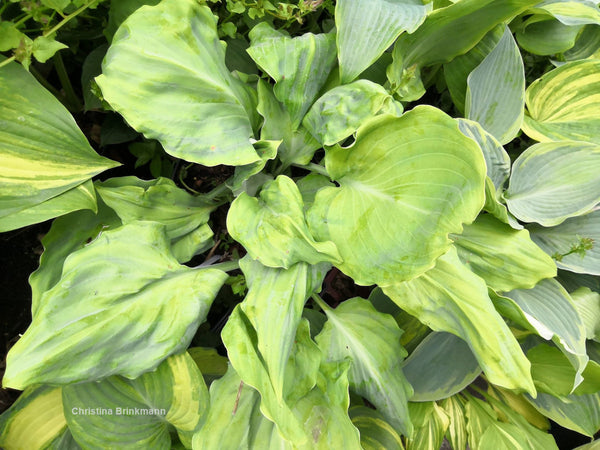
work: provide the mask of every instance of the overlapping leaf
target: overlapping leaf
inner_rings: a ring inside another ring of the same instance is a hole
[[[419,277],[407,282],[400,283],[383,288],[384,292],[403,309],[413,315],[434,330],[449,332],[465,339],[491,383],[511,389],[517,389],[532,393],[536,392],[530,374],[530,365],[519,345],[500,315],[496,311],[488,295],[485,281],[473,274],[459,259],[455,250],[451,249],[448,253],[437,259],[435,267]]]
[[[254,101],[240,81],[231,75],[225,64],[225,49],[218,38],[215,18],[209,8],[191,0],[166,0],[155,6],[140,8],[123,23],[115,35],[103,64],[103,74],[96,79],[104,97],[127,121],[134,128],[148,137],[158,139],[169,154],[182,159],[210,166],[221,164],[234,165],[249,164],[259,159],[249,140],[252,135],[252,122]]]
[[[526,95],[527,111],[524,118],[522,129],[530,138],[543,142],[552,141],[575,140],[600,144],[600,110],[598,103],[600,96],[600,61],[593,59],[569,62],[547,73],[533,83],[527,88]]]
[[[111,447],[125,448],[130,447],[164,449],[171,449],[170,427],[175,427],[182,441],[190,445],[192,436],[202,425],[207,412],[209,398],[207,389],[200,372],[192,359],[186,352],[170,357],[154,371],[146,373],[131,381],[119,376],[113,376],[98,382],[73,384],[63,387],[63,401],[66,418],[69,428],[77,442],[85,448],[96,449]]]
[[[339,0],[336,4],[335,14],[337,33],[336,38],[340,71],[341,83],[348,83],[352,81],[380,57],[387,48],[391,46],[398,36],[403,32],[413,33],[421,24],[431,9],[431,4],[426,5],[420,0],[402,0],[394,2],[383,0]]]
[[[154,368],[169,355],[179,352],[188,346],[200,323],[204,321],[210,305],[227,275],[219,270],[202,268],[193,269],[180,265],[170,253],[164,226],[154,222],[136,222],[117,229],[105,231],[93,242],[72,254],[65,260],[60,280],[52,288],[41,295],[33,323],[7,356],[7,367],[3,381],[3,386],[21,389],[31,384],[46,383],[69,383],[79,381],[94,381],[117,373],[132,379]]]
[[[413,390],[404,375],[401,368],[403,360],[407,353],[400,344],[401,330],[392,316],[377,312],[369,301],[359,298],[354,298],[344,302],[335,309],[327,308],[325,312],[328,319],[321,332],[316,338],[326,360],[333,362],[349,357],[353,360],[348,376],[351,388],[360,395],[368,399],[395,429],[405,435],[412,434],[412,425],[408,416],[408,400],[412,394]]]
[[[536,222],[546,227],[558,225],[570,217],[579,216],[588,212],[600,201],[600,146],[583,142],[563,141],[535,144],[522,153],[514,163],[508,190],[504,194],[510,212],[520,220],[527,222]]]
[[[538,14],[540,15],[533,15],[524,22],[517,31],[516,37],[520,47],[529,52],[538,55],[551,55],[564,52],[570,49],[574,46],[582,25],[574,26],[566,25],[546,15]]]
[[[0,70],[0,166],[2,170],[0,177],[0,231],[5,231],[52,218],[79,209],[96,209],[95,197],[88,185],[74,189],[97,174],[119,164],[100,156],[92,149],[73,118],[57,99],[40,85],[33,76],[17,63],[11,63]],[[44,205],[49,199],[52,203]]]
[[[472,222],[484,203],[485,162],[478,146],[459,131],[456,122],[437,109],[426,106],[420,106],[398,118],[387,116],[372,119],[358,130],[356,142],[350,149],[335,147],[327,150],[325,160],[327,171],[341,187],[329,187],[319,190],[314,203],[307,215],[311,232],[319,241],[332,240],[344,261],[336,266],[359,284],[368,285],[373,284],[386,285],[415,277],[430,268],[437,257],[444,253],[450,245],[448,233],[461,231],[463,223]]]
[[[425,402],[421,403],[410,403],[410,414],[415,426],[415,432],[407,439],[407,450],[431,449],[436,449],[441,447],[445,433],[449,426],[450,421],[448,416],[444,410],[434,402]]]
[[[350,408],[349,415],[355,427],[357,427],[360,433],[360,441],[361,447],[365,450],[379,450],[383,449],[390,450],[403,450],[404,448],[400,436],[392,426],[385,421],[383,416],[378,411],[362,406]]]

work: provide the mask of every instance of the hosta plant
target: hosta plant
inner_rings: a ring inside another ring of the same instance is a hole
[[[178,0],[113,2],[109,5],[111,30],[98,77],[82,86],[97,110],[113,111],[146,140],[131,149],[141,163],[156,160],[162,175],[160,149],[173,175],[149,179],[112,175],[118,163],[95,152],[65,107],[11,56],[0,64],[0,231],[7,231],[52,219],[38,268],[31,276],[32,324],[8,353],[2,386],[24,391],[14,405],[0,417],[0,445],[5,448],[382,449],[439,449],[443,442],[455,449],[557,449],[548,420],[592,438],[600,428],[600,61],[600,11],[596,0],[372,0],[302,1],[298,3]],[[226,167],[230,177],[201,194],[185,183],[182,171]]]

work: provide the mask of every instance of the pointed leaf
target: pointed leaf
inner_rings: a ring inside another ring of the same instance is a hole
[[[488,295],[485,282],[474,274],[460,262],[455,249],[451,249],[448,253],[438,259],[435,267],[420,277],[410,281],[383,288],[384,292],[403,309],[416,317],[435,331],[447,331],[460,337],[468,343],[483,370],[491,383],[511,389],[535,393],[530,373],[530,365],[517,342],[502,318],[496,311]]]
[[[577,387],[582,381],[581,375],[588,361],[585,345],[585,327],[570,296],[562,286],[554,279],[544,279],[531,289],[519,289],[509,292],[503,295],[515,302],[529,323],[520,323],[525,327],[534,329],[544,339],[553,341],[569,359],[577,371],[577,374],[573,388]]]
[[[198,430],[203,423],[207,410],[209,397],[207,388],[195,363],[187,353],[171,356],[154,371],[146,373],[133,380],[129,380],[120,376],[109,377],[99,382],[73,384],[63,387],[63,402],[68,426],[77,442],[87,449],[124,448],[145,448],[170,449],[171,439],[169,435],[170,426],[174,427],[185,442],[191,440],[191,435]]]
[[[448,416],[450,421],[449,426],[446,432],[446,438],[449,442],[452,449],[466,449],[467,440],[466,417],[463,402],[460,396],[452,396],[442,401],[440,405]]]
[[[530,228],[531,237],[548,255],[559,255],[555,262],[559,268],[579,273],[595,275],[600,275],[600,209],[585,215],[568,219],[558,226],[548,228],[535,225]],[[585,248],[581,251],[571,251],[581,247],[582,239],[586,239],[589,244],[591,240],[591,248]]]
[[[202,268],[193,269],[180,265],[168,251],[168,242],[163,226],[154,222],[136,222],[101,234],[95,241],[66,258],[60,280],[54,287],[42,294],[37,312],[30,327],[8,354],[3,386],[20,389],[34,383],[70,383],[78,381],[94,381],[117,373],[132,379],[154,368],[168,356],[187,348],[200,323],[204,321],[210,305],[228,275],[218,270]]]
[[[514,164],[509,187],[504,196],[511,213],[524,222],[536,222],[546,227],[557,226],[568,218],[582,215],[590,211],[600,200],[600,146],[581,142],[569,141],[552,143],[539,143],[530,147],[518,157]]]
[[[310,230],[317,239],[334,241],[343,260],[337,267],[361,285],[378,284],[382,286],[415,277],[430,268],[437,257],[444,253],[450,245],[448,233],[461,231],[463,223],[471,223],[484,204],[485,161],[478,146],[459,131],[457,123],[439,110],[428,106],[420,106],[398,118],[383,116],[374,118],[358,130],[356,142],[350,149],[337,146],[327,150],[325,159],[327,171],[340,186],[320,189],[308,214]],[[424,172],[428,174],[427,182],[422,181]]]
[[[354,407],[349,410],[349,414],[353,424],[359,429],[361,447],[365,450],[403,450],[404,448],[400,435],[396,432],[392,426],[385,421],[383,416],[377,411],[363,406],[358,407]]]
[[[332,145],[342,141],[354,133],[365,120],[379,113],[388,113],[399,116],[402,114],[403,108],[401,103],[395,101],[392,97],[382,86],[367,80],[358,80],[350,84],[336,87],[327,92],[315,102],[303,120],[304,125],[319,142],[325,145]]]
[[[408,381],[415,391],[410,400],[414,402],[435,401],[447,398],[461,391],[474,381],[481,373],[481,369],[475,357],[466,342],[450,333],[440,332],[433,332],[428,335],[417,347],[405,361],[402,369]]]
[[[466,226],[460,235],[451,235],[461,261],[466,265],[476,274],[485,280],[486,284],[495,290],[506,291],[518,288],[533,288],[541,279],[556,277],[557,270],[554,261],[530,239],[528,230],[515,230],[490,215],[485,214],[479,216],[474,223]]]
[[[247,95],[241,82],[231,75],[225,64],[225,48],[218,39],[215,17],[207,6],[201,6],[193,0],[166,0],[155,6],[140,8],[125,21],[115,35],[104,61],[102,74],[96,80],[106,101],[125,118],[130,125],[147,137],[159,140],[167,152],[172,156],[205,165],[214,166],[219,164],[236,165],[248,164],[260,160],[249,140],[252,135],[252,128],[247,109]]]
[[[291,119],[292,129],[297,129],[304,116],[316,98],[320,90],[324,86],[328,76],[335,64],[335,38],[333,34],[316,34],[309,33],[293,38],[288,37],[282,33],[273,30],[269,24],[262,22],[250,31],[251,45],[247,51],[260,68],[268,74],[276,83],[274,90],[275,95],[286,107]]]
[[[467,118],[479,122],[485,130],[497,138],[501,144],[506,144],[515,138],[520,129],[523,120],[525,97],[525,78],[524,67],[520,52],[509,28],[507,26],[502,37],[496,46],[470,74],[467,81],[468,86],[466,96],[465,113]]]
[[[33,449],[44,448],[67,429],[67,424],[64,413],[60,387],[40,386],[27,388],[19,397],[13,405],[0,416],[0,447],[8,449]]]
[[[348,376],[351,389],[360,395],[368,399],[395,429],[405,435],[412,434],[412,425],[408,419],[408,398],[414,393],[401,368],[403,360],[407,353],[400,344],[401,330],[391,315],[378,313],[369,301],[359,298],[354,298],[344,302],[335,309],[326,308],[325,312],[328,319],[316,340],[322,350],[327,361],[340,361],[347,357],[353,358]]]
[[[528,87],[526,93],[526,103],[528,112],[525,116],[522,129],[530,138],[543,142],[552,141],[575,140],[600,144],[600,110],[598,103],[600,88],[600,61],[593,59],[569,62],[547,73]]]
[[[431,5],[426,5],[420,0],[401,0],[392,2],[384,0],[339,0],[336,5],[335,12],[335,19],[337,31],[337,43],[341,82],[345,84],[351,82],[381,56],[386,49],[390,47],[399,35],[404,32],[412,33],[420,26],[431,9]]]
[[[546,393],[538,393],[537,397],[529,400],[536,408],[540,412],[563,427],[576,431],[592,438],[600,429],[600,393],[581,395],[571,395],[559,398]]]
[[[115,167],[118,163],[99,156],[92,148],[72,117],[57,99],[47,91],[19,64],[11,63],[0,70],[0,121],[2,125],[0,133],[0,165],[3,169],[0,178],[0,218],[11,216],[0,224],[0,230],[6,231],[27,222],[49,219],[49,214],[61,215],[74,210],[70,202],[57,200],[51,205],[44,206],[40,204],[72,189],[83,183],[102,171]],[[20,218],[18,213],[36,205],[41,206],[30,214]],[[95,199],[89,199],[82,204],[88,207],[95,204]]]
[[[438,405],[434,402],[428,402],[424,403],[410,403],[410,414],[415,426],[415,431],[407,440],[407,450],[431,449],[437,449],[441,447],[445,433],[449,426],[449,418],[445,411]]]
[[[341,259],[334,243],[326,240],[316,241],[310,234],[303,209],[302,197],[295,183],[288,177],[282,175],[262,188],[258,199],[243,193],[232,203],[227,218],[227,228],[232,237],[242,244],[251,256],[266,266],[289,268],[298,262],[306,262],[312,264],[323,262],[339,263]]]

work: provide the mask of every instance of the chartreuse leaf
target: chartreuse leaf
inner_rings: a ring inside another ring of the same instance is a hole
[[[478,362],[466,342],[452,334],[443,332],[434,332],[425,337],[404,363],[402,370],[414,391],[410,400],[414,402],[434,401],[447,398],[461,391],[478,377],[481,372]]]
[[[401,366],[407,352],[400,344],[401,330],[392,316],[378,312],[367,299],[354,298],[344,302],[334,309],[327,307],[323,302],[319,302],[323,307],[328,319],[316,340],[324,355],[325,360],[333,362],[349,357],[353,360],[348,376],[351,389],[371,402],[389,423],[400,433],[409,436],[412,432],[412,425],[408,416],[408,400],[414,391],[402,372]]]
[[[255,175],[259,175],[255,179],[270,175],[261,173],[269,160],[273,160],[277,155],[278,148],[283,141],[262,140],[255,143],[254,147],[261,159],[259,161],[246,165],[235,167],[234,175],[230,183],[227,183],[228,187],[234,192],[234,195],[238,195],[243,191],[248,192],[253,184],[253,182],[249,180]]]
[[[301,126],[294,130],[292,126],[290,116],[284,105],[275,97],[269,84],[259,78],[257,90],[258,94],[258,103],[257,110],[264,119],[264,123],[261,129],[261,138],[264,140],[283,140],[278,149],[277,155],[285,168],[294,163],[304,165],[310,162],[315,152],[321,145],[316,141],[305,127]]]
[[[515,138],[520,129],[523,120],[525,97],[525,78],[524,67],[520,52],[509,28],[505,27],[504,34],[496,46],[474,70],[468,75],[465,108],[466,117],[479,123],[502,144],[506,144]]]
[[[463,232],[459,235],[451,235],[461,261],[471,269],[474,273],[483,278],[488,286],[497,291],[507,291],[518,288],[532,288],[542,279],[555,277],[557,273],[556,265],[553,260],[531,240],[527,230],[515,230],[488,214],[483,214],[478,217],[474,223],[465,226]]]
[[[103,64],[103,74],[96,78],[105,99],[134,128],[146,136],[160,141],[167,153],[178,158],[210,166],[221,164],[242,165],[258,161],[259,157],[249,141],[252,131],[250,108],[247,92],[240,81],[231,75],[225,64],[225,49],[218,38],[215,18],[209,8],[191,0],[166,0],[155,6],[142,7],[132,14],[121,26],[114,37]]]
[[[334,242],[343,260],[337,267],[361,285],[379,284],[383,286],[412,278],[424,272],[434,264],[435,259],[447,250],[451,242],[447,233],[462,231],[462,224],[472,222],[484,203],[485,162],[479,147],[459,131],[457,123],[441,111],[430,106],[420,106],[400,117],[382,116],[372,119],[358,130],[355,144],[349,149],[337,146],[326,150],[325,162],[328,174],[341,186],[324,188],[318,191],[314,204],[307,214],[310,230],[317,240]],[[422,178],[427,172],[427,182]]]
[[[520,310],[527,322],[516,320],[523,326],[529,329],[533,328],[542,338],[553,341],[569,359],[577,372],[573,388],[577,387],[582,381],[581,375],[588,361],[585,345],[585,327],[569,294],[555,279],[544,279],[531,289],[516,289],[503,295],[512,300]]]
[[[57,196],[36,205],[9,215],[0,218],[0,232],[20,228],[31,224],[38,223],[75,211],[86,210],[97,211],[96,196],[93,183],[89,180]]]
[[[207,224],[210,214],[216,207],[199,197],[195,197],[175,185],[172,180],[161,177],[155,180],[146,181],[133,177],[119,177],[95,184],[98,194],[109,207],[114,210],[124,224],[139,220],[151,220],[165,225],[167,235],[171,242],[175,257],[181,262],[189,261],[193,256],[212,246],[212,231]]]
[[[577,395],[595,393],[600,391],[600,365],[594,361],[590,360],[582,374],[584,381],[574,390],[573,388],[577,373],[568,359],[558,348],[545,344],[539,344],[528,351],[527,356],[532,364],[532,375],[535,385],[539,392],[544,392],[556,396],[566,396],[573,393]]]
[[[555,397],[549,394],[539,392],[537,397],[529,400],[538,411],[563,427],[576,431],[592,438],[600,429],[600,393],[580,395],[571,394],[565,397]]]
[[[37,449],[46,448],[49,444],[66,430],[67,424],[63,410],[61,387],[41,386],[27,388],[12,406],[0,416],[0,446],[8,450],[15,449]]]
[[[193,449],[216,450],[234,448],[239,449],[292,450],[292,444],[284,440],[278,433],[274,423],[264,417],[260,411],[260,393],[244,383],[234,369],[230,366],[225,376],[213,383],[210,388],[211,405],[204,426],[193,436]]]
[[[550,424],[547,418],[538,412],[529,402],[526,397],[527,394],[516,394],[509,390],[508,390],[494,386],[494,390],[490,393],[496,398],[500,398],[503,404],[504,404],[513,411],[517,417],[521,416],[530,424],[543,431],[548,431],[550,428]],[[500,397],[496,396],[500,393]]]
[[[116,448],[146,448],[171,449],[170,426],[175,427],[182,441],[191,444],[191,437],[202,425],[208,409],[209,395],[200,372],[191,357],[186,352],[168,358],[154,371],[148,372],[133,380],[129,380],[120,376],[112,376],[97,382],[73,384],[63,387],[62,398],[67,423],[76,441],[85,448],[93,449]]]
[[[462,114],[465,109],[465,103],[467,88],[467,80],[469,75],[484,59],[495,47],[504,33],[505,28],[504,24],[500,24],[493,28],[472,48],[466,53],[456,57],[449,62],[443,65],[444,77],[450,94],[454,104]]]
[[[475,275],[459,260],[456,250],[452,248],[449,252],[438,259],[435,267],[419,277],[412,280],[382,288],[384,292],[403,309],[416,317],[435,331],[444,331],[457,335],[467,342],[490,382],[506,388],[535,393],[530,373],[530,365],[519,345],[502,318],[496,311],[489,297],[484,280]]]
[[[105,229],[118,227],[121,223],[116,214],[100,201],[97,214],[87,210],[77,211],[58,218],[53,221],[49,231],[41,240],[44,247],[44,251],[40,259],[40,264],[38,269],[30,275],[29,282],[32,292],[32,316],[35,317],[39,308],[41,296],[58,282],[61,277],[65,260],[72,253],[83,248],[97,238]]]
[[[598,439],[577,447],[573,450],[598,450],[600,447],[600,439]]]
[[[520,47],[528,52],[539,55],[551,55],[569,50],[574,46],[582,25],[576,26],[570,26],[562,23],[545,14],[537,14],[532,16],[522,23],[517,30],[516,37]]]
[[[69,113],[54,96],[47,91],[19,64],[11,63],[0,70],[0,146],[3,150],[0,154],[0,192],[0,232],[27,225],[83,208],[95,210],[95,198],[87,185],[76,191],[72,190],[96,175],[119,164],[95,153]],[[66,197],[57,199],[47,206],[41,204],[62,194]],[[37,207],[31,213],[24,212],[31,207]],[[24,216],[18,217],[22,211]]]
[[[379,113],[388,113],[399,116],[403,113],[403,108],[401,102],[396,102],[388,92],[380,85],[367,80],[358,80],[352,83],[331,89],[316,101],[306,115],[303,121],[304,125],[319,142],[325,145],[332,145],[342,141],[354,133],[365,120]]]
[[[538,0],[462,0],[447,7],[434,10],[414,33],[402,35],[397,41],[393,51],[394,61],[388,69],[387,74],[393,90],[405,101],[415,100],[421,97],[425,91],[420,76],[420,69],[437,64],[446,63],[470,50],[491,30],[497,25],[510,20],[538,2]]]
[[[400,34],[404,32],[412,33],[422,24],[427,14],[433,7],[429,4],[425,5],[421,0],[402,0],[391,2],[384,0],[339,0],[336,5],[335,12],[335,19],[337,31],[336,38],[340,71],[340,78],[342,83],[348,83],[352,81],[379,58],[387,48],[391,46]]]
[[[300,261],[316,264],[320,262],[340,263],[341,259],[334,243],[326,240],[316,241],[310,234],[303,209],[303,201],[297,186],[290,178],[282,175],[266,184],[261,191],[258,199],[243,193],[231,204],[227,219],[227,230],[233,238],[240,242],[252,257],[266,266],[289,268]]]
[[[569,271],[594,275],[600,275],[600,211],[596,210],[588,214],[568,219],[559,225],[549,228],[535,225],[530,228],[531,237],[540,247],[555,259],[558,267]]]
[[[161,0],[122,0],[118,2],[111,2],[108,14],[108,23],[104,30],[104,34],[109,42],[111,41],[113,36],[119,27],[131,14],[144,5],[157,5]]]
[[[566,25],[600,24],[600,11],[598,8],[598,1],[594,0],[545,0],[534,7],[533,11],[549,13]]]
[[[542,142],[572,140],[589,142],[600,144],[600,110],[598,103],[600,88],[600,61],[593,59],[569,62],[547,73],[530,85],[526,92],[526,101],[527,109],[522,127],[523,131],[531,138]]]
[[[376,410],[362,406],[350,408],[349,415],[354,425],[360,431],[360,441],[361,447],[365,450],[403,450],[404,448],[400,436],[389,423],[386,422],[383,416]]]
[[[290,116],[292,130],[297,129],[306,113],[322,88],[325,84],[328,76],[335,64],[336,53],[335,46],[335,38],[333,34],[316,34],[309,33],[293,38],[273,29],[269,24],[262,22],[253,28],[250,32],[251,46],[246,50],[258,66],[270,76],[276,82],[274,93],[278,100],[284,104]]]
[[[37,311],[30,327],[8,354],[6,370],[3,381],[3,386],[21,389],[31,384],[46,383],[62,384],[83,381],[92,381],[116,374],[132,378],[154,368],[168,356],[187,348],[200,323],[204,321],[210,305],[228,275],[216,269],[199,268],[193,269],[180,265],[169,252],[169,244],[163,225],[153,222],[135,222],[119,228],[105,231],[87,246],[69,255],[64,263],[61,278],[52,288],[41,295]]]
[[[414,432],[407,440],[406,450],[437,449],[441,447],[446,431],[451,423],[446,411],[434,402],[424,402],[422,403],[409,403],[410,416],[415,426]]]
[[[190,347],[187,351],[194,361],[200,370],[204,378],[206,385],[210,386],[213,381],[225,375],[228,368],[228,360],[226,357],[219,355],[214,348],[196,347]]]
[[[588,212],[600,201],[600,146],[583,142],[563,141],[534,144],[522,153],[514,163],[509,187],[504,195],[510,212],[520,220],[527,222],[536,222],[546,227],[558,225],[570,217],[579,216]]]
[[[301,321],[302,310],[307,297],[320,286],[326,271],[325,265],[309,265],[305,263],[297,263],[288,270],[268,268],[246,256],[240,263],[249,287],[245,300],[235,308],[222,333],[222,339],[228,351],[230,361],[245,382],[257,389],[262,397],[261,410],[265,416],[277,424],[281,433],[286,439],[301,442],[307,438],[301,424],[294,417],[290,409],[294,401],[307,393],[314,385],[320,359],[320,352],[315,343],[311,341],[307,321]],[[293,351],[294,342],[298,347]]]
[[[586,287],[581,287],[570,294],[580,317],[584,323],[586,339],[595,340],[600,342],[600,293],[594,292]]]
[[[461,397],[456,395],[447,398],[438,404],[440,405],[449,418],[449,425],[445,435],[450,444],[452,449],[466,449],[467,437],[466,420],[464,407],[464,403]]]

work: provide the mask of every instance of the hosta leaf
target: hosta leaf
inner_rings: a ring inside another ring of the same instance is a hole
[[[97,182],[95,186],[99,195],[108,206],[114,210],[124,224],[139,220],[149,220],[161,223],[166,227],[167,235],[174,248],[182,251],[173,251],[179,262],[185,262],[212,245],[212,232],[207,224],[210,214],[216,207],[201,199],[193,196],[176,186],[172,180],[162,177],[155,180],[146,181],[133,177],[120,177],[110,179],[104,182]],[[200,231],[202,236],[194,246],[188,239]],[[177,244],[183,240],[187,245],[180,250]]]
[[[434,268],[417,278],[410,281],[382,288],[384,292],[403,309],[416,317],[435,331],[445,331],[457,335],[466,341],[491,383],[511,389],[523,390],[531,393],[536,392],[531,379],[529,363],[507,325],[496,311],[488,295],[485,282],[474,274],[460,262],[455,249],[451,249],[448,253],[438,259]]]
[[[518,395],[509,390],[508,390],[494,386],[494,390],[501,395],[502,405],[504,405],[512,411],[515,416],[525,420],[530,424],[543,431],[548,431],[550,428],[550,424],[547,418],[538,412],[529,402],[526,397],[527,394],[520,394]]]
[[[339,0],[336,5],[335,12],[335,19],[337,31],[337,43],[341,82],[345,84],[352,81],[380,57],[387,48],[391,46],[398,36],[403,32],[412,33],[420,26],[431,9],[431,5],[426,5],[420,0],[401,0],[393,2],[382,0]]]
[[[410,400],[414,402],[435,401],[447,398],[461,391],[478,377],[481,372],[478,362],[466,342],[450,333],[440,332],[433,332],[428,335],[417,347],[405,361],[402,369],[408,381],[415,391]]]
[[[111,41],[113,36],[119,27],[131,14],[144,5],[157,5],[161,0],[121,0],[117,2],[111,2],[108,14],[108,24],[104,30],[104,34],[109,42]]]
[[[56,438],[66,430],[67,424],[64,413],[60,387],[40,386],[27,388],[13,405],[0,416],[0,446],[8,450],[15,449],[38,449],[45,448]]]
[[[552,14],[558,20],[567,25],[597,24],[600,25],[600,11],[598,8],[598,1],[594,0],[545,0],[535,6],[534,11],[538,11]]]
[[[570,217],[579,216],[588,212],[600,201],[600,146],[583,142],[563,141],[552,143],[541,143],[533,145],[520,155],[514,163],[509,187],[504,195],[510,212],[520,220],[527,222],[536,222],[546,227],[558,225]]]
[[[485,280],[486,284],[496,291],[507,291],[518,288],[532,288],[542,279],[555,277],[557,273],[556,265],[553,260],[531,240],[527,230],[515,230],[488,214],[482,214],[472,224],[465,226],[463,232],[459,235],[451,235],[461,261],[466,265],[476,274]]]
[[[316,98],[320,90],[324,86],[328,76],[335,64],[335,38],[333,34],[317,34],[307,33],[299,37],[291,38],[278,31],[273,30],[269,24],[262,22],[250,31],[251,45],[247,51],[260,68],[266,72],[276,82],[274,93],[278,100],[284,104],[290,116],[292,129],[297,129],[305,114]]]
[[[413,391],[401,369],[403,360],[407,353],[400,344],[401,330],[391,315],[378,313],[369,301],[361,298],[354,298],[343,302],[337,309],[326,308],[325,312],[328,319],[316,340],[327,361],[340,361],[347,357],[353,359],[348,376],[351,389],[371,402],[390,424],[399,432],[409,436],[412,432],[412,425],[408,418],[408,401]]]
[[[449,232],[460,232],[463,223],[471,223],[484,204],[485,163],[481,151],[475,143],[460,132],[456,122],[437,109],[427,106],[420,106],[400,117],[381,116],[373,119],[358,130],[355,144],[349,149],[337,146],[327,150],[325,160],[328,173],[341,186],[320,189],[308,214],[309,229],[318,240],[330,240],[335,243],[343,260],[337,267],[361,285],[378,284],[382,286],[415,277],[430,268],[437,257],[444,253],[450,245]],[[427,173],[427,183],[423,181],[423,173]]]
[[[360,433],[360,441],[361,447],[365,450],[403,450],[404,448],[400,436],[392,426],[385,421],[383,416],[377,411],[363,406],[350,408],[349,415],[355,427],[357,427]]]
[[[255,143],[254,147],[261,159],[259,161],[246,165],[235,167],[234,175],[230,183],[225,182],[235,195],[239,195],[244,190],[247,194],[251,185],[253,185],[253,181],[248,181],[255,175],[259,175],[256,178],[269,175],[261,172],[269,161],[274,159],[277,155],[278,148],[282,141],[262,140]]]
[[[105,231],[87,246],[73,253],[65,260],[60,281],[41,295],[39,307],[30,327],[8,354],[3,386],[19,389],[38,383],[70,383],[78,381],[94,381],[117,373],[132,379],[154,368],[169,355],[187,348],[200,323],[204,321],[210,305],[227,276],[224,272],[214,269],[201,268],[193,269],[180,265],[168,251],[169,246],[164,227],[156,222],[137,222],[116,229]]]
[[[209,166],[221,164],[242,165],[257,161],[259,157],[250,143],[252,131],[247,94],[241,82],[233,77],[225,65],[225,48],[217,38],[216,19],[209,8],[191,0],[166,0],[153,7],[142,7],[132,14],[120,27],[104,60],[103,73],[96,80],[106,101],[125,118],[130,125],[147,137],[159,140],[167,152],[175,157]]]
[[[503,36],[495,47],[485,58],[470,74],[467,80],[467,88],[465,106],[466,117],[479,123],[502,144],[506,144],[515,138],[520,129],[523,120],[525,96],[525,78],[524,67],[520,52],[509,28],[506,27]]]
[[[591,24],[589,25],[585,25],[580,32],[574,46],[562,55],[567,62],[570,61],[580,60],[590,58],[594,58],[594,54],[600,47],[600,27]]]
[[[379,113],[388,113],[400,116],[403,110],[402,104],[393,100],[392,96],[381,86],[367,80],[358,80],[350,84],[336,87],[330,90],[317,100],[308,112],[303,121],[304,125],[319,142],[325,145],[332,145],[342,141],[355,132],[366,119]]]
[[[208,408],[208,390],[196,365],[187,352],[179,355],[171,356],[154,371],[148,372],[133,380],[129,380],[119,376],[113,376],[98,382],[73,384],[63,387],[63,403],[68,426],[76,441],[86,449],[125,448],[138,448],[171,449],[171,439],[169,435],[170,426],[174,426],[182,439],[190,443],[192,434],[199,429],[203,422]]]
[[[544,392],[556,396],[566,396],[573,393],[577,395],[595,393],[600,391],[600,365],[594,361],[590,360],[582,374],[584,380],[574,391],[573,387],[577,374],[575,369],[568,359],[558,348],[545,344],[540,344],[528,351],[527,356],[532,364],[532,376],[538,392]]]
[[[0,165],[3,169],[0,178],[0,220],[0,229],[4,231],[32,223],[31,220],[42,220],[73,211],[76,196],[78,205],[76,209],[83,207],[95,209],[95,199],[80,200],[81,192],[69,194],[70,201],[56,199],[51,205],[41,206],[42,203],[69,191],[103,171],[115,167],[118,163],[106,159],[95,153],[69,113],[55,97],[47,91],[19,64],[11,63],[0,70]],[[39,206],[34,211],[21,218],[18,213],[34,206]]]
[[[228,368],[228,359],[225,357],[218,354],[215,348],[195,347],[191,347],[187,351],[194,361],[200,370],[203,376],[207,386],[210,386],[213,381],[225,375]]]
[[[41,203],[15,213],[0,217],[0,232],[20,228],[28,225],[42,222],[74,211],[85,210],[90,210],[96,212],[97,208],[96,199],[96,195],[93,183],[89,180],[69,190]]]
[[[415,431],[407,440],[407,450],[433,449],[437,449],[441,447],[445,433],[449,426],[450,421],[448,416],[444,410],[434,402],[426,402],[422,403],[409,403],[411,420],[415,423]]]
[[[243,193],[232,203],[227,219],[227,228],[232,237],[241,243],[251,256],[266,266],[289,268],[298,262],[307,262],[311,264],[322,262],[339,263],[341,259],[334,243],[326,240],[316,241],[311,235],[306,222],[301,195],[295,183],[289,178],[282,175],[264,186],[258,199]]]
[[[493,28],[472,48],[468,52],[454,58],[443,66],[444,76],[448,89],[454,104],[461,113],[464,113],[467,88],[467,80],[469,75],[484,59],[496,46],[500,39],[504,35],[505,26],[501,24]]]
[[[598,106],[600,89],[600,61],[594,59],[569,62],[547,73],[530,85],[526,92],[526,101],[527,109],[522,127],[523,131],[531,138],[541,142],[552,141],[574,140],[590,142],[600,144],[600,110]]]
[[[555,279],[546,279],[541,281],[533,289],[517,289],[503,295],[514,301],[524,315],[528,323],[520,323],[527,328],[532,328],[542,337],[547,340],[551,340],[563,351],[577,371],[574,388],[582,382],[581,374],[585,367],[588,360],[585,347],[585,330],[584,325],[571,298],[564,288]]]
[[[581,287],[570,294],[580,317],[584,324],[586,332],[586,338],[600,342],[600,293],[594,292],[586,287]]]
[[[278,433],[274,423],[264,417],[260,411],[260,395],[255,389],[243,383],[231,365],[225,376],[212,384],[210,390],[211,404],[205,424],[193,437],[193,449],[218,450],[230,448],[245,449],[285,450],[292,449],[291,443],[285,441]]]
[[[261,132],[261,138],[265,140],[282,140],[277,155],[285,168],[294,163],[304,165],[310,162],[315,152],[321,145],[316,141],[305,127],[301,126],[295,130],[293,129],[290,116],[283,104],[275,97],[270,86],[260,78],[258,84],[258,103],[257,110],[264,119],[264,123]]]
[[[536,408],[540,412],[563,427],[576,431],[585,435],[591,437],[600,430],[600,393],[580,395],[570,395],[566,397],[555,397],[549,394],[539,393],[537,397],[529,400]]]
[[[446,437],[450,444],[452,449],[465,449],[467,442],[467,433],[465,412],[463,402],[460,396],[453,396],[444,400],[439,404],[442,408],[449,418],[449,425],[446,433]]]
[[[508,21],[540,1],[538,0],[462,0],[445,8],[435,9],[414,33],[401,36],[396,43],[393,53],[394,60],[387,73],[392,88],[399,94],[402,100],[409,101],[419,99],[425,91],[420,78],[420,68],[451,61],[454,57],[464,54],[477,44],[485,35],[497,25]]]
[[[573,272],[595,275],[600,275],[600,209],[591,213],[581,216],[568,219],[558,226],[548,228],[539,226],[531,226],[530,231],[532,239],[547,253],[554,256],[558,267]]]
[[[575,43],[582,26],[572,26],[566,25],[545,15],[534,15],[525,21],[517,31],[516,36],[519,46],[528,52],[538,55],[551,55],[564,52],[572,48]]]

